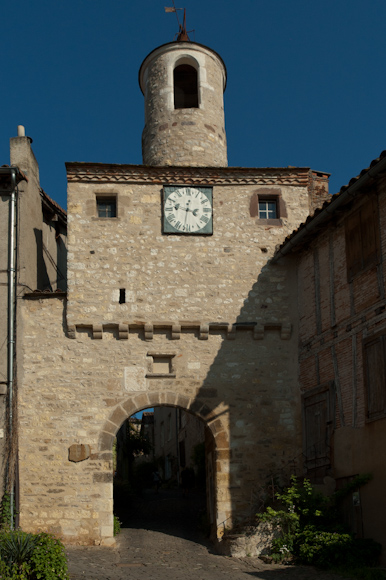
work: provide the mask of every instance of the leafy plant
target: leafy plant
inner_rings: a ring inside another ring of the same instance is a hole
[[[20,530],[0,534],[0,573],[2,580],[12,580],[16,579],[23,580],[68,580],[67,562],[63,546],[60,540],[49,534],[41,533],[36,535],[23,532]]]
[[[121,523],[118,517],[119,516],[114,515],[113,531],[113,535],[115,536],[119,534],[121,531]]]
[[[11,526],[11,497],[9,492],[4,492],[0,507],[0,528],[3,530],[9,530]]]
[[[23,563],[28,561],[32,555],[37,543],[37,536],[19,531],[4,534],[0,542],[0,557],[11,569],[14,564],[20,567]]]
[[[281,493],[275,493],[276,503],[274,507],[269,506],[263,514],[258,514],[259,521],[267,521],[280,529],[280,536],[272,541],[271,556],[276,561],[287,561],[293,558],[303,564],[312,564],[322,567],[329,567],[342,565],[371,566],[376,564],[380,555],[381,547],[379,543],[366,539],[355,539],[349,534],[340,521],[338,507],[342,500],[349,494],[356,490],[370,479],[369,474],[356,477],[343,489],[337,492],[328,498],[316,492],[307,478],[300,483],[295,476],[291,476],[291,485]]]

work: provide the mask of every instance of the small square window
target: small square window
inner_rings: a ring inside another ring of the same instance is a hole
[[[99,218],[115,218],[117,215],[117,203],[115,197],[106,197],[102,196],[96,198],[97,204],[97,214]]]
[[[169,357],[153,357],[153,373],[160,374],[170,374],[171,372],[171,358]]]
[[[277,214],[277,205],[276,200],[260,200],[259,198],[259,219],[277,219],[278,215]]]
[[[157,377],[161,378],[163,377],[176,378],[175,369],[173,363],[174,354],[152,353],[148,353],[148,371],[145,377]]]

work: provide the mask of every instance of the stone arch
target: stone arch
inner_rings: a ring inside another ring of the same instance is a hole
[[[99,436],[98,445],[98,453],[100,457],[104,455],[110,456],[115,435],[124,421],[137,412],[143,409],[159,406],[179,407],[191,413],[202,420],[209,429],[212,435],[214,446],[207,464],[207,470],[210,466],[211,470],[207,475],[211,482],[208,487],[207,503],[212,506],[212,513],[213,517],[211,531],[211,536],[214,540],[221,537],[223,533],[224,522],[230,521],[232,511],[228,485],[229,464],[230,456],[229,435],[222,419],[214,409],[209,407],[207,403],[195,397],[193,398],[170,391],[147,393],[137,393],[115,406],[109,417],[105,422]]]
[[[203,420],[210,430],[213,436],[217,450],[229,450],[229,441],[228,434],[223,424],[221,417],[217,417],[215,411],[208,406],[204,401],[169,391],[161,391],[163,392],[145,393],[139,393],[127,398],[126,400],[115,407],[101,430],[98,442],[98,453],[111,451],[115,435],[124,421],[129,417],[142,409],[158,406],[165,406],[180,407],[190,412],[199,418]]]
[[[191,58],[184,58],[176,60],[173,70],[173,83],[174,105],[174,109],[199,108],[199,69],[197,61]]]

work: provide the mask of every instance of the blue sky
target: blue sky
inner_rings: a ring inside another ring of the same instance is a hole
[[[330,190],[333,194],[386,148],[385,73],[386,39],[385,31],[386,7],[384,0],[325,0],[321,3],[304,0],[246,0],[238,3],[225,0],[186,0],[177,6],[186,6],[188,29],[196,29],[191,39],[215,49],[224,59],[228,72],[228,83],[225,95],[225,110],[229,165],[258,167],[271,166],[306,166],[331,173]],[[2,0],[3,23],[0,44],[2,80],[0,136],[0,164],[9,163],[9,137],[15,136],[18,123],[25,125],[27,134],[33,138],[33,148],[40,166],[41,185],[61,206],[66,204],[65,161],[79,161],[141,164],[141,135],[143,127],[143,98],[138,85],[138,71],[142,61],[155,47],[173,40],[177,27],[175,15],[163,12],[169,0],[33,0]]]

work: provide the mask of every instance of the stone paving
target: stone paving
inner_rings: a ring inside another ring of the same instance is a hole
[[[200,510],[200,502],[198,497],[183,498],[176,492],[161,492],[158,496],[154,493],[150,494],[145,501],[137,501],[130,509],[131,515],[130,519],[132,527],[123,528],[121,534],[116,539],[116,547],[72,547],[68,549],[70,577],[73,580],[144,580],[220,580],[227,578],[234,580],[252,580],[256,578],[263,580],[309,580],[331,580],[333,576],[305,567],[267,565],[257,558],[236,559],[215,554],[210,543],[204,538],[197,528],[196,523]],[[129,516],[123,512],[123,520]]]

